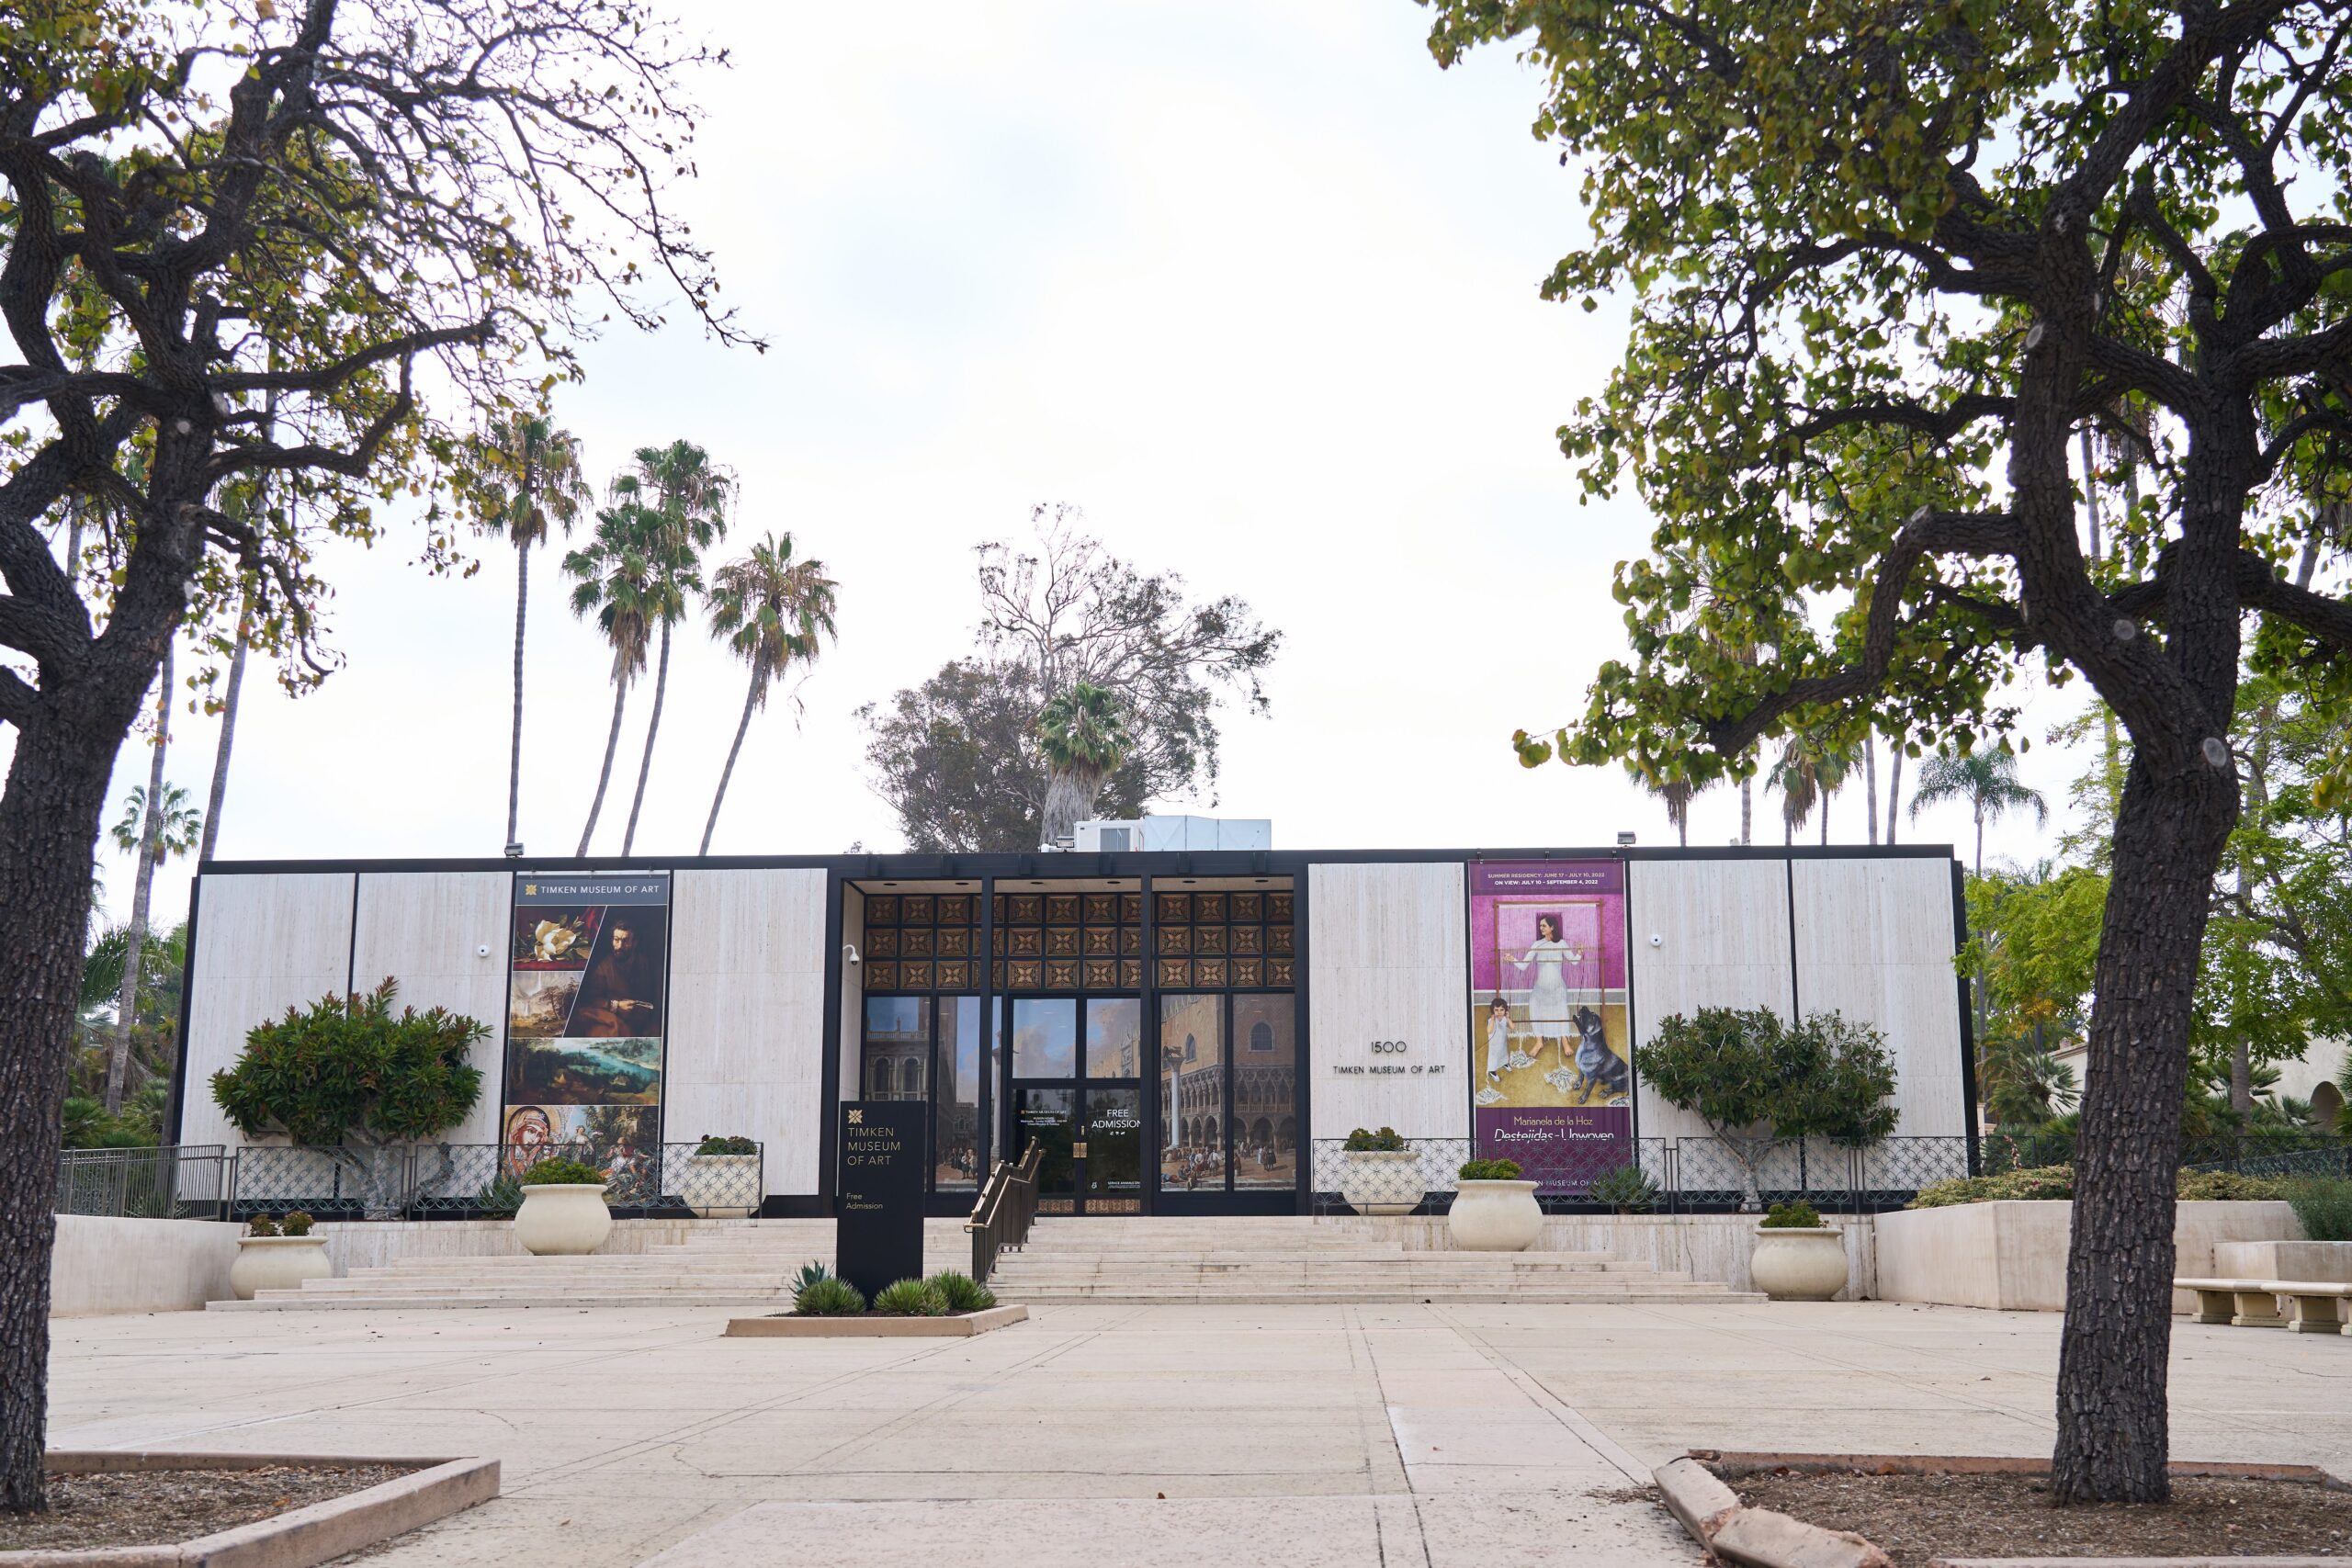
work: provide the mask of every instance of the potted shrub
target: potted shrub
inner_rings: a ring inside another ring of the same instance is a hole
[[[1419,1155],[1409,1147],[1406,1137],[1385,1126],[1374,1133],[1360,1127],[1351,1131],[1343,1144],[1340,1195],[1359,1215],[1396,1215],[1410,1213],[1419,1206],[1425,1189],[1419,1171]]]
[[[745,1218],[756,1211],[762,1200],[759,1144],[748,1137],[704,1135],[688,1161],[681,1196],[694,1213],[700,1218]]]
[[[1655,1183],[1634,1164],[1610,1170],[1589,1184],[1586,1194],[1589,1201],[1610,1206],[1617,1215],[1648,1212],[1656,1206],[1660,1193]]]
[[[248,1222],[246,1234],[239,1239],[239,1253],[230,1268],[229,1281],[235,1299],[251,1302],[261,1290],[297,1290],[305,1280],[333,1277],[334,1270],[325,1250],[325,1238],[312,1234],[313,1217],[298,1209],[278,1219],[258,1214]]]
[[[592,1253],[609,1235],[613,1223],[605,1201],[606,1174],[579,1160],[550,1156],[537,1161],[522,1175],[523,1200],[514,1223],[517,1241],[533,1256],[567,1256]]]
[[[1848,1259],[1840,1227],[1826,1224],[1809,1201],[1773,1205],[1755,1229],[1757,1239],[1750,1261],[1750,1274],[1755,1286],[1775,1301],[1828,1301],[1848,1285]]]
[[[461,1122],[481,1097],[483,1074],[469,1059],[471,1048],[489,1034],[483,1022],[440,1009],[393,1010],[396,985],[389,978],[372,992],[326,996],[305,1011],[289,1009],[284,1018],[252,1028],[236,1066],[211,1077],[212,1097],[229,1120],[248,1141],[282,1134],[298,1146],[313,1149],[350,1172],[346,1190],[356,1190],[368,1218],[396,1218],[407,1199],[401,1178],[405,1163],[398,1145],[431,1139]]]
[[[1521,1167],[1510,1159],[1472,1159],[1459,1168],[1457,1191],[1448,1213],[1448,1228],[1456,1249],[1516,1251],[1528,1249],[1540,1235],[1544,1217],[1535,1198],[1536,1181],[1520,1179]]]

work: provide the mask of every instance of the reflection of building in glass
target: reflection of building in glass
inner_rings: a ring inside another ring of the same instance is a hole
[[[931,1031],[931,1005],[928,998],[868,998],[859,1079],[865,1098],[878,1100],[919,1100],[924,1098]]]

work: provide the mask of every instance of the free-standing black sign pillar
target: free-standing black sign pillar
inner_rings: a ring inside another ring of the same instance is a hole
[[[923,1270],[923,1169],[927,1106],[922,1101],[852,1101],[841,1105],[839,1198],[837,1211],[836,1273],[868,1297],[898,1280],[921,1277]]]

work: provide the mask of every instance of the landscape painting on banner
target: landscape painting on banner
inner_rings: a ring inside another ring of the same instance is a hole
[[[502,1131],[509,1173],[518,1175],[543,1152],[560,1150],[607,1171],[609,1197],[642,1200],[637,1187],[658,1179],[661,1091],[664,1057],[669,886],[667,874],[522,874],[516,875],[509,955],[510,983]]]
[[[1584,862],[1475,862],[1470,866],[1469,954],[1474,1154],[1479,1158],[1512,1158],[1545,1195],[1577,1196],[1600,1175],[1634,1162],[1623,868],[1616,860]]]

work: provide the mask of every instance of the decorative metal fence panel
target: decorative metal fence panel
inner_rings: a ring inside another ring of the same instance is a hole
[[[623,1217],[671,1215],[741,1218],[756,1213],[764,1201],[763,1145],[746,1154],[701,1152],[700,1143],[683,1143],[647,1150],[555,1145],[531,1150],[526,1162],[505,1145],[443,1144],[374,1148],[252,1145],[239,1150],[232,1160],[225,1210],[233,1220],[300,1209],[322,1220],[509,1217],[520,1207],[525,1167],[541,1158],[563,1157],[592,1165],[605,1175],[607,1202]]]
[[[1312,1177],[1317,1212],[1410,1213],[1424,1207],[1437,1195],[1456,1190],[1458,1168],[1471,1156],[1469,1138],[1408,1139],[1405,1149],[1391,1151],[1348,1151],[1343,1140],[1314,1139]]]
[[[1957,1137],[1896,1137],[1858,1149],[1822,1140],[1636,1139],[1630,1161],[1622,1140],[1535,1165],[1521,1160],[1523,1178],[1578,1187],[1630,1164],[1637,1167],[1657,1192],[1653,1207],[1661,1213],[1734,1212],[1797,1200],[1855,1213],[1903,1207],[1928,1183],[1968,1176],[1967,1139]],[[1405,1151],[1352,1155],[1340,1140],[1315,1140],[1313,1170],[1317,1212],[1438,1212],[1457,1186],[1457,1169],[1471,1155],[1467,1138],[1408,1139]],[[1577,1197],[1545,1197],[1554,1207],[1599,1207]]]
[[[2259,1126],[2238,1132],[2183,1139],[2180,1162],[2183,1169],[2234,1172],[2256,1177],[2301,1176],[2352,1176],[2352,1144],[2314,1128]],[[1983,1166],[1985,1175],[2074,1163],[2076,1134],[2069,1127],[2021,1131],[1995,1131],[1983,1139]]]
[[[190,1145],[115,1149],[66,1150],[62,1154],[56,1212],[62,1214],[158,1218],[215,1218],[220,1211],[227,1152],[223,1145]]]

